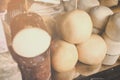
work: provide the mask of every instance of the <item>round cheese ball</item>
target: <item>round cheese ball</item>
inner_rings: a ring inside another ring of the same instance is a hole
[[[58,25],[57,30],[59,30],[59,34],[61,35],[62,39],[68,42],[76,44],[77,43],[81,43],[85,41],[91,36],[92,30],[92,22],[90,17],[85,11],[79,10],[73,10],[75,11],[68,12],[61,16],[61,17],[58,21]]]
[[[51,41],[51,38],[47,32],[41,29],[37,28],[28,28],[24,29],[17,33],[15,37],[13,39],[12,46],[15,52],[19,55],[25,57],[35,57],[41,54],[47,50],[50,45]]]
[[[52,43],[51,49],[52,59],[52,66],[55,71],[60,72],[65,72],[70,70],[74,68],[78,60],[78,56],[77,47],[76,49],[75,45],[69,43],[62,40],[54,40]]]
[[[105,41],[98,35],[93,34],[90,38],[90,39],[85,42],[86,43],[79,44],[77,45],[78,53],[78,57],[80,62],[91,65],[96,65],[101,64],[106,54],[107,48]]]

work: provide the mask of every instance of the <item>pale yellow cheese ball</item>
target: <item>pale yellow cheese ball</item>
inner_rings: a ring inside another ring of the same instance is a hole
[[[61,35],[62,39],[68,42],[73,43],[75,44],[84,42],[91,36],[92,30],[92,22],[90,17],[85,11],[81,10],[73,10],[73,11],[65,13],[65,14],[60,17],[62,18],[58,20],[58,25],[57,30],[59,30],[59,34]]]
[[[52,66],[55,71],[60,72],[65,72],[70,70],[74,68],[78,60],[78,54],[77,49],[74,44],[71,44],[62,40],[54,40],[52,43],[51,48],[51,52],[52,56],[51,61],[52,59]]]
[[[91,65],[96,65],[101,64],[106,54],[107,48],[105,41],[102,39],[103,38],[98,35],[93,34],[90,38],[90,39],[85,42],[86,43],[79,44],[77,45],[78,53],[78,57],[80,62]]]

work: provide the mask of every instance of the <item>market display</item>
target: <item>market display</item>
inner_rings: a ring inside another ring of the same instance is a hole
[[[95,74],[99,72],[120,64],[120,62],[118,59],[120,56],[120,35],[119,37],[120,31],[120,0],[19,0],[18,2],[15,0],[0,0],[0,40],[1,41],[0,46],[0,80],[73,80],[79,78],[86,77],[90,75]],[[7,51],[3,51],[3,46],[7,47]],[[2,40],[7,43],[3,45]],[[4,40],[1,35],[5,35]]]

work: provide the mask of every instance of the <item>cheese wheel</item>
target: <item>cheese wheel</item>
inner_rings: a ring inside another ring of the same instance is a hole
[[[89,10],[93,7],[101,5],[100,4],[98,0],[78,0],[78,9],[83,10],[87,12],[89,12]]]
[[[60,72],[65,72],[70,70],[74,68],[76,63],[77,63],[78,59],[78,55],[77,48],[76,49],[75,45],[69,43],[62,40],[54,40],[52,43],[51,49],[52,57],[52,66],[55,71]]]
[[[108,37],[114,41],[116,41],[120,42],[120,36],[117,34],[120,34],[120,12],[118,13],[116,13],[110,17],[110,18],[107,25],[106,30],[105,32]]]
[[[96,65],[101,64],[106,54],[107,48],[105,41],[98,35],[93,34],[90,38],[90,39],[85,42],[86,43],[79,44],[77,45],[78,53],[78,57],[80,62],[91,65]]]
[[[81,43],[85,41],[91,36],[92,30],[92,22],[90,17],[85,11],[79,10],[73,10],[75,11],[68,12],[61,16],[61,17],[58,21],[58,25],[57,30],[59,30],[59,34],[61,35],[62,39],[63,39],[68,42],[73,43]]]
[[[48,33],[41,29],[37,28],[26,28],[28,29],[24,29],[17,33],[15,37],[13,39],[12,46],[15,52],[19,55],[25,57],[35,57],[41,54],[47,50],[50,45],[51,38]]]
[[[107,7],[103,6],[98,6],[91,8],[91,9],[89,13],[93,22],[93,25],[94,27],[99,29],[102,30],[104,29],[109,17],[109,16],[113,14],[112,10]]]

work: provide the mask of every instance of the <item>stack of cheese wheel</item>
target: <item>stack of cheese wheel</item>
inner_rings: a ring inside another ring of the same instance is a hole
[[[102,34],[104,32],[105,26],[108,20],[109,16],[113,14],[112,10],[107,7],[103,6],[95,6],[97,7],[93,7],[90,11],[89,13],[92,19],[94,28],[93,29],[93,33]]]
[[[84,76],[92,74],[98,72],[101,66],[103,60],[105,56],[107,49],[107,47],[103,39],[98,35],[92,35],[92,31],[93,25],[92,21],[88,13],[82,10],[76,10],[78,9],[67,12],[59,17],[57,23],[57,31],[59,34],[60,39],[59,37],[57,40],[53,40],[52,43],[51,47],[52,67],[56,72],[56,77],[61,76],[60,74],[68,75],[62,80],[74,80],[72,79],[71,79],[71,75],[72,75],[74,71],[72,71],[75,67],[76,69],[76,73],[84,75]],[[78,63],[83,62],[80,64]],[[67,73],[70,72],[69,74]],[[78,64],[80,65],[77,65]]]
[[[50,79],[51,73],[50,60],[50,56],[49,47],[51,42],[51,38],[50,36],[44,29],[45,26],[43,21],[41,17],[38,15],[34,13],[24,13],[15,17],[11,23],[11,27],[12,41],[12,45],[10,47],[11,52],[13,57],[18,63],[19,66],[24,80],[46,80]]]
[[[66,80],[73,80],[73,78],[74,74],[72,74],[77,72],[72,70],[74,69],[76,64],[77,64],[78,58],[78,53],[77,48],[75,44],[84,42],[91,36],[92,30],[92,22],[89,15],[84,11],[80,10],[74,10],[69,12],[68,12],[60,16],[59,20],[58,18],[57,29],[58,31],[60,35],[58,35],[62,38],[55,40],[52,41],[51,51],[52,55],[51,54],[52,58],[52,66],[55,71],[57,71],[56,73],[56,77],[60,76],[62,74],[67,75],[67,76],[61,79]],[[75,76],[77,76],[76,74]],[[89,24],[86,24],[87,23]]]
[[[108,49],[106,58],[104,60],[103,64],[107,65],[111,65],[115,64],[115,63],[117,60],[120,54],[120,48],[119,50],[120,46],[120,35],[119,37],[120,31],[120,22],[119,24],[120,20],[120,13],[115,13],[115,14],[111,16],[107,25],[105,32],[103,36],[108,46]]]

